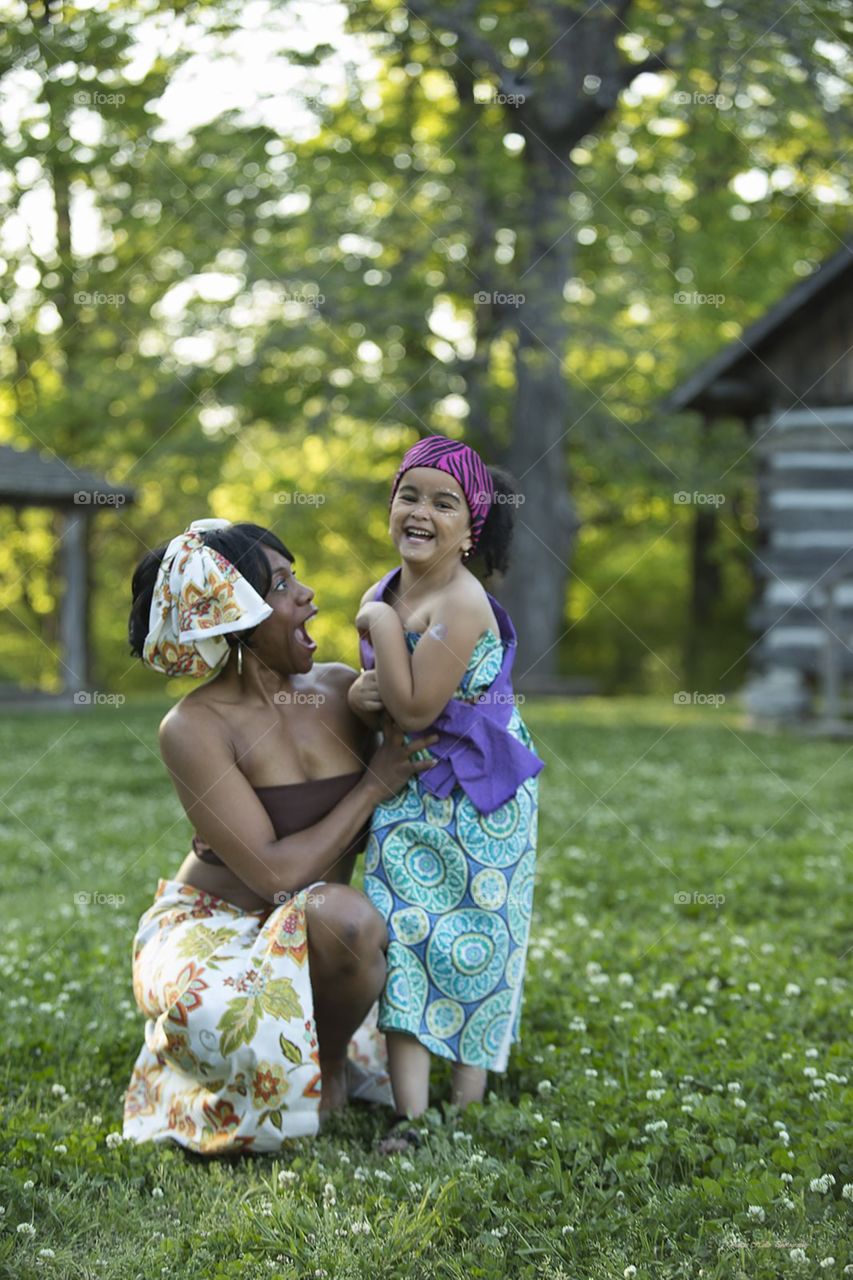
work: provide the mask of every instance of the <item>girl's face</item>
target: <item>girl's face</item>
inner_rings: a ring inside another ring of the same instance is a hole
[[[293,563],[273,548],[263,547],[263,551],[270,564],[272,581],[265,599],[274,612],[259,625],[251,643],[251,648],[261,662],[273,671],[283,675],[306,673],[311,670],[316,644],[305,629],[308,622],[318,611],[313,603],[314,593],[311,588],[301,583],[293,573]]]
[[[389,523],[390,536],[402,559],[420,567],[444,561],[460,560],[462,552],[471,548],[470,514],[462,488],[453,477],[436,468],[417,467],[405,472],[391,504]]]

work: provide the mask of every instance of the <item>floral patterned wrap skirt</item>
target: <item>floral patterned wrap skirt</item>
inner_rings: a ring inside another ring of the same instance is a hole
[[[276,1151],[284,1139],[318,1132],[321,1080],[308,957],[306,898],[313,884],[273,910],[247,911],[194,887],[171,880],[160,880],[153,905],[142,915],[133,945],[133,986],[136,1002],[146,1018],[144,1044],[134,1066],[125,1102],[123,1137],[135,1141],[172,1141],[202,1154]],[[350,1096],[391,1105],[384,1038],[376,1028],[376,1006],[350,1041],[348,1069]]]

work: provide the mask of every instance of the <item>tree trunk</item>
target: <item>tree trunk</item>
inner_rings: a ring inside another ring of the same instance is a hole
[[[721,579],[720,568],[714,554],[718,523],[716,509],[697,506],[693,522],[691,556],[691,585],[684,660],[686,678],[695,685],[702,683],[704,661],[717,603],[721,593]]]
[[[566,341],[563,287],[573,268],[574,239],[569,230],[569,199],[574,175],[546,144],[528,135],[526,158],[530,194],[530,233],[523,258],[517,258],[517,288],[525,302],[516,308],[517,380],[511,441],[503,461],[516,478],[523,500],[517,508],[512,563],[500,592],[516,625],[519,641],[513,677],[519,686],[548,680],[558,672],[559,641],[565,629],[565,599],[576,517],[570,496],[567,439],[571,425],[569,388],[562,367]]]

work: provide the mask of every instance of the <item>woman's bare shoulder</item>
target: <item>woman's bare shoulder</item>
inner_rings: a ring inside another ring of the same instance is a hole
[[[335,662],[315,664],[312,673],[317,685],[333,691],[338,692],[345,696],[350,686],[357,677],[358,672],[345,663]]]
[[[159,725],[159,739],[162,746],[173,746],[185,744],[190,739],[196,741],[201,734],[208,740],[212,737],[225,738],[225,727],[221,716],[210,699],[204,696],[204,689],[198,689],[189,693],[167,712]]]

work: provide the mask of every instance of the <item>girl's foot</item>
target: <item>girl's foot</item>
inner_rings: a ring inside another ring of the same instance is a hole
[[[391,1123],[388,1133],[377,1145],[378,1153],[385,1156],[404,1153],[409,1150],[420,1147],[421,1139],[419,1132],[413,1126],[412,1120],[406,1114],[398,1114],[392,1117]]]

